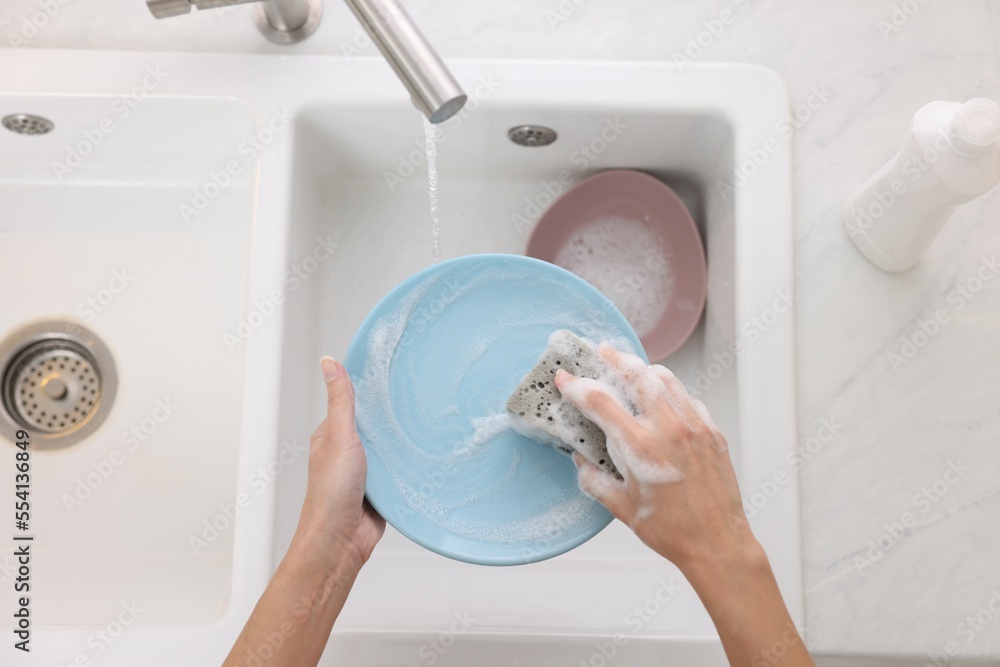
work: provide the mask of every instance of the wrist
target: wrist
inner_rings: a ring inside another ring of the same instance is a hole
[[[678,566],[696,591],[709,593],[715,588],[726,588],[735,583],[740,582],[744,585],[762,576],[770,576],[770,565],[763,548],[751,534],[716,548],[707,549],[702,552],[689,554]]]
[[[351,585],[359,573],[364,561],[359,552],[346,541],[337,539],[327,531],[300,522],[287,553],[299,561],[324,572],[335,581]]]

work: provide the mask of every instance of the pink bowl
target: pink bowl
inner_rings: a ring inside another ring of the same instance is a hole
[[[553,263],[571,240],[581,244],[578,234],[599,225],[614,231],[612,219],[625,218],[629,225],[643,224],[647,232],[662,243],[662,255],[666,260],[665,264],[649,264],[660,272],[660,277],[671,280],[671,294],[662,313],[640,338],[650,360],[662,359],[680,348],[695,329],[703,311],[707,289],[707,272],[704,248],[697,228],[687,208],[673,190],[657,179],[644,173],[631,170],[610,170],[595,175],[582,182],[554,202],[538,221],[528,242],[526,255]],[[652,260],[637,256],[630,265],[622,256],[620,247],[612,260],[593,252],[595,260],[626,265],[612,269],[627,272],[612,291],[625,293],[644,274],[643,264]],[[615,301],[615,293],[605,295]]]

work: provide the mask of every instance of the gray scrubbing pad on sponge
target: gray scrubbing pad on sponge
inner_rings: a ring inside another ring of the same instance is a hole
[[[550,335],[546,350],[511,395],[506,405],[512,428],[522,435],[542,443],[551,445],[566,452],[578,451],[591,462],[621,478],[608,453],[604,432],[561,395],[555,385],[554,376],[560,368],[578,377],[597,378],[603,374],[604,364],[593,348],[570,331],[559,330]]]

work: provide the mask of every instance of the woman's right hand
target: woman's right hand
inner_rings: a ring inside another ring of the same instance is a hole
[[[577,378],[562,370],[554,378],[560,393],[606,433],[609,454],[625,480],[619,480],[576,453],[574,459],[579,471],[579,484],[585,492],[605,505],[616,517],[628,525],[647,545],[676,564],[682,571],[727,554],[737,558],[759,548],[747,524],[726,441],[699,400],[692,398],[678,379],[664,366],[648,366],[639,358],[602,344],[598,351],[613,375],[619,390],[614,392],[609,385],[588,378]],[[626,407],[615,394],[621,394],[631,406]]]
[[[754,537],[747,522],[726,441],[701,402],[689,396],[682,383],[663,366],[648,366],[640,359],[602,344],[598,351],[611,371],[614,390],[608,384],[559,371],[554,379],[559,392],[606,433],[609,455],[624,479],[618,479],[575,452],[580,487],[628,525],[648,546],[677,565],[700,597],[713,620],[731,664],[776,667],[810,667],[814,665],[788,613],[764,551]]]

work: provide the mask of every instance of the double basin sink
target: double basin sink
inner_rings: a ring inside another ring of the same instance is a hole
[[[397,283],[433,262],[423,122],[382,60],[315,57],[21,51],[0,53],[0,115],[31,113],[52,121],[54,130],[39,136],[0,131],[0,283],[0,340],[34,320],[78,320],[108,345],[118,377],[117,394],[100,429],[77,444],[33,453],[33,653],[55,665],[100,655],[103,664],[174,665],[197,649],[203,664],[220,663],[289,543],[305,491],[308,436],[326,411],[318,357],[341,357],[366,313]],[[522,253],[536,217],[557,195],[589,175],[612,167],[644,170],[670,184],[688,204],[705,242],[710,275],[706,313],[690,341],[664,362],[705,402],[730,442],[751,525],[769,554],[794,618],[802,619],[794,413],[789,145],[780,124],[788,109],[782,82],[758,66],[483,62],[450,63],[471,99],[456,117],[437,127],[441,258],[487,252]],[[679,664],[725,664],[712,623],[682,576],[617,523],[563,557],[526,566],[493,568],[455,562],[423,550],[390,528],[360,576],[322,664],[460,664],[579,665],[613,652],[621,665],[671,657]],[[510,142],[507,130],[526,123],[554,128],[559,138],[547,147],[526,147]],[[14,543],[0,539],[0,578],[10,578]],[[13,496],[13,466],[3,463],[0,496]],[[13,595],[0,596],[2,618],[13,618]],[[0,436],[0,455],[13,461],[14,445]]]

